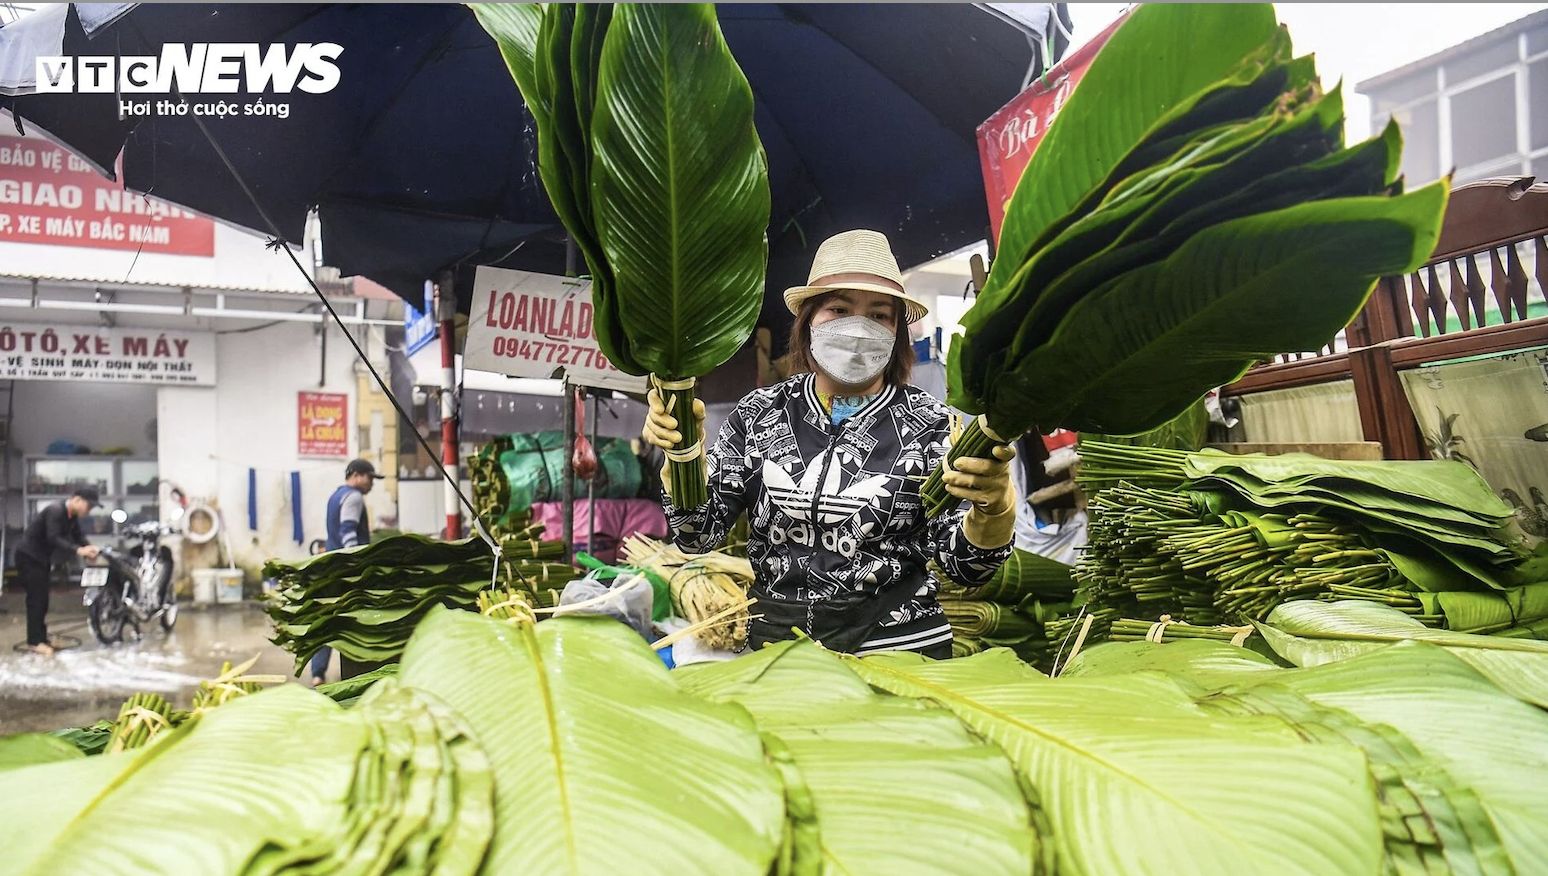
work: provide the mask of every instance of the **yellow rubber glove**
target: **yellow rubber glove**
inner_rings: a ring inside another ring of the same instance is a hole
[[[641,435],[642,441],[665,451],[673,449],[683,438],[677,430],[677,421],[666,409],[657,389],[651,388],[647,394],[649,410]],[[702,400],[694,399],[694,412],[700,436],[704,436],[705,409]],[[670,493],[670,462],[661,469],[661,477],[664,488]]]
[[[964,534],[973,545],[985,549],[999,548],[1011,542],[1014,534],[1016,495],[1010,478],[1009,463],[1015,456],[1015,448],[1009,445],[996,445],[992,451],[993,459],[966,457],[947,463],[943,478],[947,493],[973,503],[963,522]]]

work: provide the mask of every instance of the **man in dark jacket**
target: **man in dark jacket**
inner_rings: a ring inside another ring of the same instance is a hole
[[[80,487],[64,502],[47,506],[29,523],[16,549],[15,560],[18,576],[26,595],[27,632],[29,649],[37,653],[50,656],[59,646],[48,639],[46,623],[52,562],[56,553],[72,552],[85,559],[96,559],[99,549],[87,542],[80,529],[79,520],[100,504],[98,491],[90,487]]]
[[[326,550],[332,551],[370,543],[369,518],[363,497],[372,490],[375,481],[385,477],[376,472],[373,465],[365,459],[355,459],[346,466],[345,482],[328,498],[326,516]],[[315,687],[325,681],[327,668],[332,656],[332,649],[325,647],[314,654],[311,662],[312,682]]]

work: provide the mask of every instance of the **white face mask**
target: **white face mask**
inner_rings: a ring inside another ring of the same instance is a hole
[[[836,319],[811,328],[812,354],[819,368],[828,376],[839,383],[848,386],[861,386],[869,383],[883,371],[891,360],[896,339],[895,332],[870,317],[857,315]]]

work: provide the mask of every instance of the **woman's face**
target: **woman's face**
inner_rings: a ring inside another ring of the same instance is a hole
[[[858,315],[865,316],[878,322],[892,332],[896,332],[898,315],[898,299],[885,294],[858,290],[841,290],[829,294],[812,317],[811,326],[815,327],[836,319]]]

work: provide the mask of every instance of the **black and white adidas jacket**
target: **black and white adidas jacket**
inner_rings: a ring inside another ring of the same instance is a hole
[[[838,651],[929,650],[951,641],[951,629],[935,596],[938,586],[925,565],[932,557],[951,578],[968,587],[984,584],[1011,553],[1011,546],[985,550],[970,543],[962,531],[963,510],[927,519],[919,498],[919,486],[948,452],[949,415],[942,403],[915,387],[887,388],[837,427],[818,399],[812,375],[800,375],[749,394],[733,410],[706,456],[709,501],[701,507],[678,511],[662,497],[676,545],[688,552],[706,552],[719,546],[743,510],[748,511],[751,535],[747,549],[756,577],[752,595],[757,598],[752,643],[792,637],[792,625]]]

